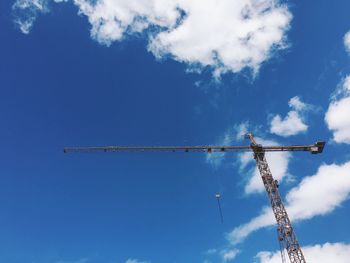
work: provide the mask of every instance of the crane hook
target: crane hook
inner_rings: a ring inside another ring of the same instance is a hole
[[[220,193],[216,193],[215,196],[216,200],[217,198],[218,207],[220,215],[221,223],[223,223],[223,216],[221,207],[220,200],[221,197]]]

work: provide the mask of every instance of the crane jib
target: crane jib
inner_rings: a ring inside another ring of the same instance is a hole
[[[83,152],[209,152],[207,153],[216,152],[263,152],[298,151],[306,151],[310,152],[314,154],[321,153],[325,145],[325,142],[319,141],[314,144],[310,145],[303,145],[281,146],[263,146],[259,145],[235,146],[212,146],[208,145],[198,146],[109,146],[87,147],[68,147],[64,148],[64,153]]]

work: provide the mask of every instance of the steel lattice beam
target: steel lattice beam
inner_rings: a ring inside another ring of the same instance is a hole
[[[250,133],[246,135],[250,140],[252,144],[254,151],[254,157],[270,202],[277,224],[278,238],[281,245],[281,252],[282,260],[284,260],[283,252],[285,248],[291,263],[306,263],[305,259],[300,246],[288,215],[279,192],[278,187],[278,182],[273,177],[267,161],[265,157],[265,152],[260,150],[261,146],[257,144],[252,134]],[[324,146],[324,142],[321,151],[322,152]]]
[[[307,145],[278,146],[261,146],[257,145],[233,146],[212,146],[208,145],[198,146],[131,146],[133,147],[125,146],[111,146],[89,147],[68,147],[64,148],[64,153],[89,152],[258,152],[269,152],[292,151],[307,151],[316,154],[322,152],[325,144],[324,142],[316,142],[315,144]]]
[[[306,263],[305,259],[293,228],[281,198],[280,194],[278,190],[278,182],[274,179],[270,170],[264,153],[259,152],[254,154],[255,159],[261,176],[273,211],[277,223],[278,229],[278,238],[282,245],[281,250],[286,249],[291,263]]]

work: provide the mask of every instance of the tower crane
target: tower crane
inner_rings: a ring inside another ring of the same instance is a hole
[[[265,156],[265,152],[271,152],[300,151],[309,152],[312,154],[317,154],[322,153],[325,145],[325,141],[318,141],[314,144],[306,145],[276,146],[264,146],[257,143],[252,133],[246,134],[246,138],[250,140],[250,145],[238,146],[212,146],[208,145],[200,146],[139,146],[134,147],[124,146],[81,147],[68,147],[64,148],[64,153],[91,152],[204,152],[208,153],[215,152],[252,152],[262,179],[266,191],[277,223],[278,240],[279,240],[282,259],[284,262],[284,250],[286,250],[290,261],[290,263],[306,263],[305,259],[288,215],[278,189],[278,182],[273,177]]]

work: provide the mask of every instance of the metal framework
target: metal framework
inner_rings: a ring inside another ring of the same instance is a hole
[[[254,157],[265,187],[277,224],[278,238],[280,246],[282,261],[285,261],[283,252],[285,248],[286,249],[291,263],[306,263],[305,259],[288,215],[281,198],[280,194],[278,190],[278,182],[273,177],[267,162],[264,151],[260,150],[261,146],[256,143],[254,139],[252,134],[247,134],[247,136],[250,140],[254,151]]]
[[[285,263],[284,253],[284,249],[286,249],[291,263],[306,263],[305,259],[288,215],[281,198],[278,188],[278,182],[273,177],[265,157],[265,152],[302,151],[306,151],[315,154],[322,153],[326,142],[319,141],[314,144],[308,145],[278,146],[263,146],[256,143],[252,133],[248,133],[246,136],[251,142],[251,144],[247,146],[146,146],[148,147],[138,146],[131,147],[125,146],[79,147],[68,147],[64,148],[64,153],[74,153],[81,152],[85,153],[90,152],[209,152],[253,152],[255,160],[261,176],[277,223],[278,238],[280,245],[282,260]]]
[[[262,146],[258,148],[251,146],[212,146],[208,145],[200,146],[130,146],[109,146],[87,147],[64,147],[64,153],[91,152],[210,152],[254,152],[258,151],[265,152],[296,151],[306,151],[310,152],[314,154],[321,153],[324,146],[324,142],[316,142],[315,144],[309,145],[278,146]]]

